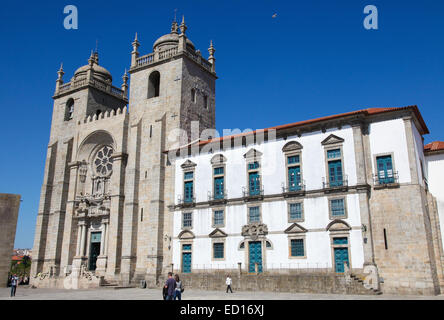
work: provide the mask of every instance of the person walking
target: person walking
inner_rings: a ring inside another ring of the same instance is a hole
[[[179,276],[176,273],[175,277],[176,285],[174,294],[174,298],[173,300],[181,300],[181,294],[183,293],[184,289],[181,281],[180,280]]]
[[[165,284],[165,288],[167,289],[167,295],[166,300],[173,300],[176,286],[176,282],[173,278],[172,276],[172,272],[169,272],[168,274],[168,278]]]
[[[14,297],[15,297],[17,285],[18,285],[18,278],[16,274],[14,274],[11,278],[11,295],[9,296]]]
[[[232,294],[233,292],[231,287],[232,281],[232,280],[230,276],[231,275],[227,275],[226,281],[227,289],[226,287],[226,292],[227,294],[229,289]]]

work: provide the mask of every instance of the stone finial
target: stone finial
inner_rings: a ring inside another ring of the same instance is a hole
[[[178,34],[178,25],[176,21],[174,20],[172,23],[171,29],[171,33],[174,34]]]
[[[93,65],[96,61],[95,54],[94,56],[93,50],[91,50],[91,54],[89,59],[88,60],[89,67],[87,71],[87,78],[88,80],[92,80],[93,78]]]
[[[132,43],[133,49],[133,53],[137,52],[138,54],[138,48],[140,45],[139,41],[138,40],[138,35],[136,31],[135,36],[135,38],[133,42]]]
[[[215,51],[216,51],[213,45],[212,39],[210,42],[210,48],[209,46],[208,51],[210,55],[208,59],[208,62],[211,63],[212,66],[211,69],[212,72],[215,72],[215,60],[216,60],[214,56]]]
[[[139,40],[138,42],[138,37],[137,32],[136,32],[134,41],[132,42],[133,50],[131,53],[131,67],[135,67],[136,65],[136,60],[139,56],[138,48],[140,45]]]
[[[88,63],[90,67],[91,65],[91,68],[95,61],[95,56],[93,50],[91,50],[91,54],[89,60],[88,58]]]
[[[63,70],[63,63],[62,61],[60,68],[57,73],[58,73],[58,77],[56,81],[56,94],[59,91],[60,87],[63,83],[63,75],[65,74]]]
[[[98,66],[99,62],[99,55],[97,49],[94,53],[94,61]]]
[[[208,49],[210,56],[209,58],[214,58],[214,54],[216,50],[215,49],[213,45],[213,43],[211,39],[210,41],[210,47]]]
[[[182,21],[180,25],[180,29],[182,34],[186,34],[185,33],[187,29],[187,25],[186,27],[185,21],[184,14],[182,17]]]
[[[123,95],[126,97],[128,89],[128,81],[129,77],[128,77],[126,68],[125,67],[125,72],[122,78],[123,79],[123,83],[121,87],[122,91],[123,91]]]
[[[64,73],[65,75],[63,68],[63,63],[62,61],[59,71],[57,72],[58,74],[58,79],[56,80],[62,80]]]

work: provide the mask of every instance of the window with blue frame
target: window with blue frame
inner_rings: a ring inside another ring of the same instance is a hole
[[[290,211],[289,216],[290,220],[301,220],[303,219],[302,208],[302,203],[290,203],[289,205],[289,209]]]
[[[341,149],[334,149],[332,150],[328,150],[327,152],[328,170],[328,179],[330,187],[334,187],[343,186],[344,181],[343,176],[342,166],[341,153]]]
[[[214,168],[214,199],[223,199],[225,195],[224,180],[224,167],[217,167],[219,168]]]
[[[257,207],[249,207],[249,223],[256,222],[260,222],[260,210],[259,206],[255,206]]]
[[[186,212],[188,213],[183,213],[183,227],[186,228],[191,228],[192,226],[192,213],[190,212]]]
[[[342,237],[340,238],[334,238],[333,240],[333,244],[336,245],[347,245],[348,243],[348,238],[346,237]]]
[[[259,195],[261,191],[260,181],[260,177],[259,172],[249,172],[249,194],[252,195]]]
[[[296,156],[288,156],[287,161],[289,165],[294,164],[299,164],[300,162],[300,156],[298,155],[294,155]]]
[[[189,203],[193,202],[194,194],[194,179],[193,181],[194,176],[194,172],[185,172],[184,175],[184,201],[185,203]]]
[[[254,170],[259,168],[259,164],[256,160],[256,162],[249,163],[248,165],[248,169],[250,170]]]
[[[379,184],[388,184],[393,183],[395,182],[392,159],[391,155],[386,155],[388,156],[381,156],[376,158],[378,171],[378,178]]]
[[[342,199],[334,199],[330,200],[331,216],[335,218],[337,217],[341,217],[345,216],[345,201],[342,197]]]
[[[224,173],[224,167],[217,167],[219,168],[214,168],[214,175],[223,175]]]
[[[185,251],[191,251],[192,245],[190,244],[185,244],[182,246],[182,250]]]
[[[224,243],[214,243],[213,246],[213,258],[216,259],[224,259]]]
[[[341,158],[341,150],[339,149],[335,149],[333,150],[328,150],[327,153],[327,157],[328,159],[332,159]]]
[[[287,159],[287,163],[289,191],[298,191],[302,189],[301,180],[300,155],[295,155],[293,156],[288,156]]]
[[[291,239],[291,257],[303,257],[305,256],[304,243],[304,239]]]
[[[185,172],[184,175],[184,180],[188,180],[193,179],[194,173],[192,172]]]
[[[186,181],[184,184],[184,202],[188,203],[193,202],[193,189],[194,189],[193,185],[193,181]]]
[[[224,210],[215,210],[213,214],[214,214],[214,225],[217,226],[223,226],[224,224]]]

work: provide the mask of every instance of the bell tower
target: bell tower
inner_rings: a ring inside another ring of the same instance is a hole
[[[132,44],[133,48],[131,55],[129,108],[130,112],[128,141],[129,151],[125,189],[126,190],[123,229],[122,267],[121,272],[124,282],[145,279],[149,285],[154,285],[162,273],[171,270],[172,254],[171,238],[173,230],[172,219],[168,206],[174,205],[174,170],[163,151],[186,144],[198,138],[190,135],[200,135],[204,129],[215,129],[215,84],[217,77],[215,71],[214,47],[211,42],[208,60],[203,57],[186,34],[187,27],[183,17],[181,24],[173,21],[170,33],[163,35],[154,42],[153,51],[147,55],[139,56],[139,42],[137,34]]]

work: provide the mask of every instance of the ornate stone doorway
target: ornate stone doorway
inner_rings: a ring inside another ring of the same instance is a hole
[[[91,271],[95,271],[97,266],[97,259],[100,254],[101,250],[101,237],[102,233],[100,232],[92,232],[91,235],[89,261],[89,270]]]
[[[254,273],[259,272],[257,273],[262,273],[262,242],[260,241],[252,241],[250,242],[249,243],[249,267],[248,269],[250,273]],[[256,264],[257,266],[257,271],[256,268]]]

